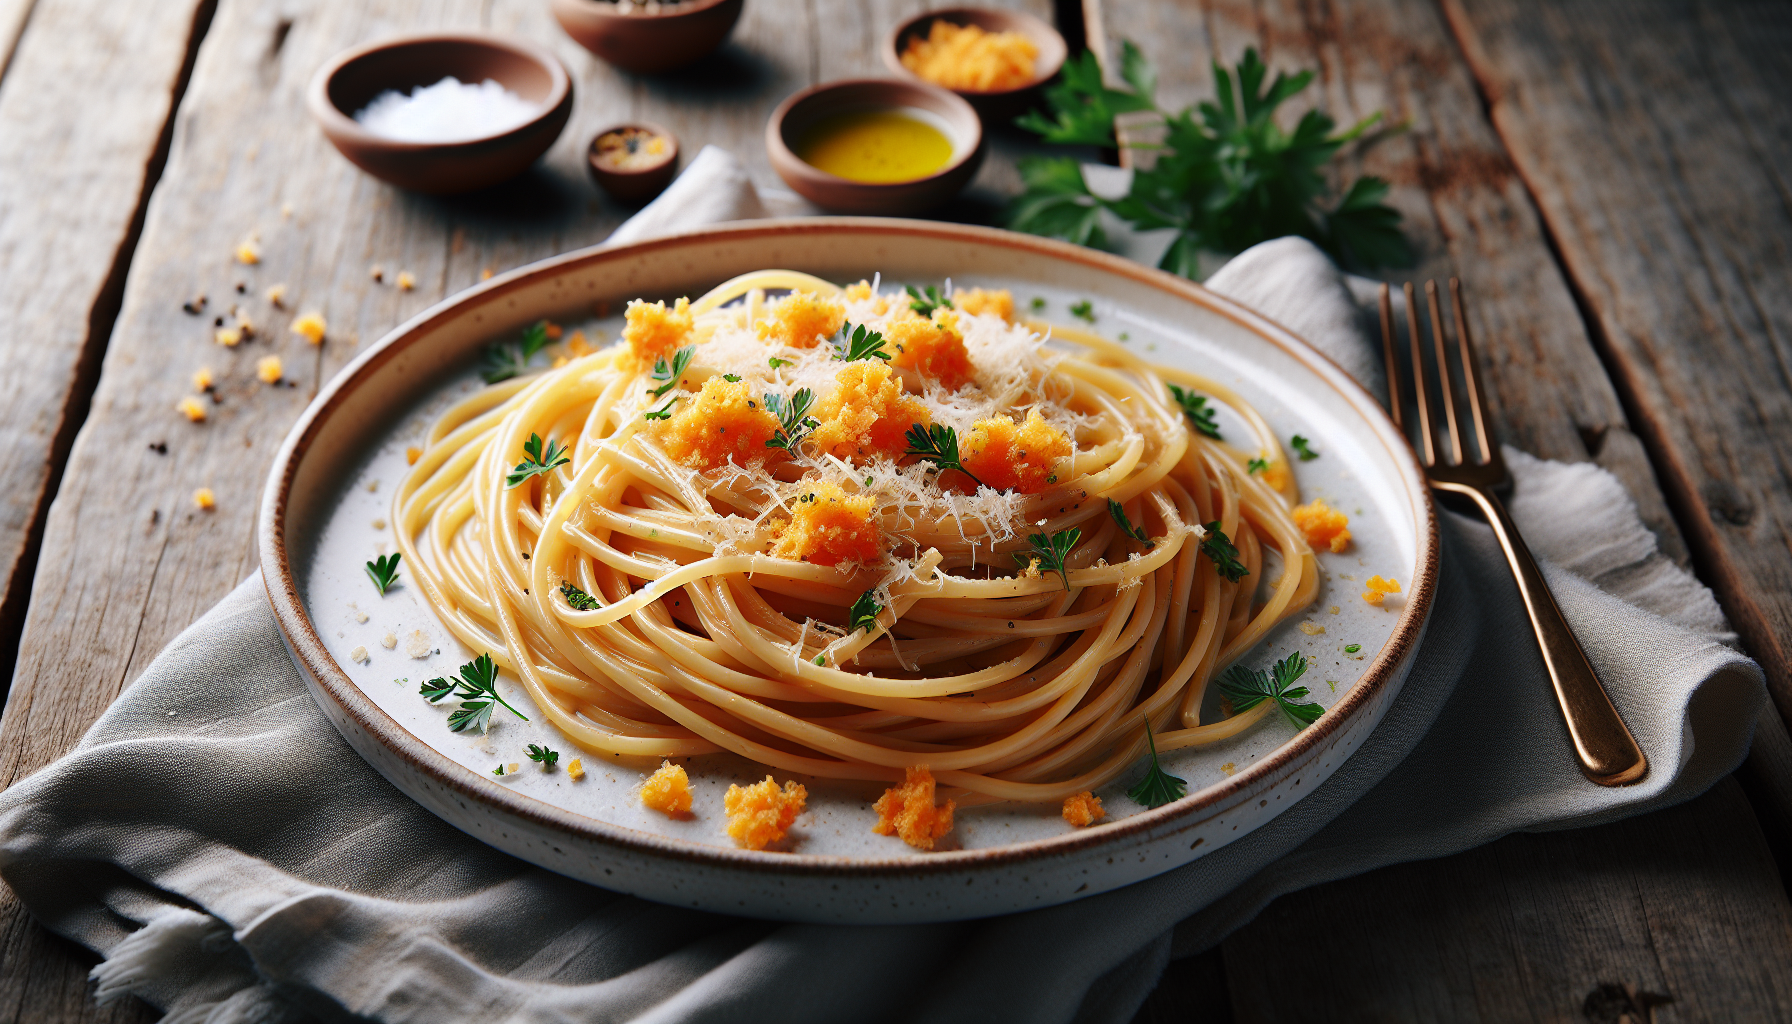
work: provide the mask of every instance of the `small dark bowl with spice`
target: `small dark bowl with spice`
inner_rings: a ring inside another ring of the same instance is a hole
[[[567,34],[589,51],[613,66],[637,74],[658,74],[691,64],[714,51],[723,43],[740,17],[745,0],[551,0],[551,12]]]
[[[635,122],[606,128],[594,136],[587,150],[588,168],[595,183],[613,198],[625,203],[643,203],[657,196],[671,182],[677,171],[679,150],[676,138],[663,127],[647,122]]]

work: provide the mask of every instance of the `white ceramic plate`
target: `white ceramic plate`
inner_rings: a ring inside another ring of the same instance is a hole
[[[1062,902],[1129,883],[1187,863],[1257,827],[1318,786],[1368,736],[1398,692],[1422,634],[1435,582],[1438,547],[1429,494],[1409,446],[1365,391],[1286,330],[1189,282],[1087,249],[994,230],[889,219],[820,218],[753,222],[626,246],[570,253],[493,279],[413,319],[361,355],[322,392],[285,441],[264,494],[259,541],[271,598],[295,660],[336,728],[393,784],[456,826],[506,851],[561,873],[652,899],[715,910],[807,921],[888,922],[967,918]],[[545,316],[597,339],[614,338],[624,300],[695,295],[745,270],[791,268],[845,283],[880,272],[886,282],[1011,288],[1020,306],[1043,297],[1042,319],[1070,322],[1071,303],[1092,301],[1097,329],[1164,363],[1187,366],[1234,385],[1282,435],[1305,434],[1322,457],[1294,466],[1304,501],[1319,496],[1351,515],[1352,550],[1321,554],[1322,586],[1315,606],[1276,629],[1244,662],[1259,668],[1297,648],[1313,659],[1306,680],[1329,712],[1302,733],[1275,719],[1227,743],[1165,755],[1166,769],[1190,782],[1188,798],[1148,811],[1125,796],[1143,766],[1099,790],[1110,817],[1098,827],[1073,831],[1053,807],[1002,805],[960,812],[952,850],[923,853],[870,831],[876,787],[803,778],[811,797],[785,852],[739,851],[726,838],[719,806],[727,785],[764,777],[764,768],[728,754],[690,759],[696,817],[680,822],[641,808],[635,788],[656,763],[582,755],[589,774],[580,783],[528,763],[525,744],[548,743],[568,758],[580,753],[535,715],[519,685],[500,684],[531,722],[500,716],[485,737],[450,733],[442,710],[418,696],[420,680],[451,673],[471,656],[433,616],[416,590],[400,585],[381,598],[361,568],[366,559],[393,550],[389,498],[433,415],[478,384],[475,369],[482,349]],[[1369,574],[1396,577],[1407,593],[1378,610],[1359,598]],[[525,764],[522,774],[497,779],[490,771],[505,761]]]

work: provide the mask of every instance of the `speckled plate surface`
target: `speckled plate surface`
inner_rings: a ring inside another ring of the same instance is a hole
[[[922,221],[813,218],[753,222],[615,248],[574,252],[502,275],[424,312],[363,353],[320,394],[284,443],[265,491],[258,536],[271,599],[293,655],[320,705],[359,753],[404,792],[467,833],[549,869],[646,898],[717,910],[804,921],[885,922],[966,918],[1058,903],[1130,883],[1187,863],[1259,826],[1323,782],[1363,741],[1398,694],[1423,631],[1436,579],[1438,544],[1429,495],[1410,448],[1371,398],[1338,368],[1278,326],[1189,282],[1098,252],[1023,235]],[[1188,798],[1148,811],[1125,796],[1141,767],[1098,791],[1110,815],[1101,826],[1073,831],[1052,807],[999,805],[960,812],[952,849],[923,853],[870,831],[877,788],[805,778],[811,801],[781,850],[736,850],[724,834],[720,795],[730,783],[763,778],[765,769],[728,754],[689,759],[697,814],[679,822],[641,808],[635,789],[657,763],[582,754],[588,774],[582,782],[528,763],[525,745],[546,742],[569,758],[581,753],[535,715],[520,687],[505,679],[499,686],[533,721],[500,716],[487,736],[456,735],[417,691],[420,680],[451,673],[471,656],[432,615],[418,590],[401,585],[380,597],[361,564],[392,549],[390,497],[432,418],[479,383],[475,369],[484,347],[545,316],[598,340],[614,338],[624,300],[695,295],[745,270],[791,268],[845,283],[881,272],[884,282],[1012,288],[1019,305],[1043,298],[1042,319],[1071,322],[1070,305],[1091,301],[1097,329],[1159,362],[1193,368],[1235,386],[1283,436],[1306,434],[1322,457],[1293,464],[1304,500],[1319,496],[1350,514],[1354,548],[1320,555],[1322,583],[1316,605],[1277,628],[1244,662],[1260,668],[1298,648],[1313,660],[1305,679],[1329,712],[1302,733],[1275,719],[1230,742],[1165,755],[1166,768],[1190,782]],[[1407,592],[1378,610],[1358,598],[1369,574],[1396,577]],[[494,778],[493,767],[521,761],[521,774]]]

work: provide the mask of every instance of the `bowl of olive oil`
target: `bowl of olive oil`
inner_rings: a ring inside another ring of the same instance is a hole
[[[772,166],[792,189],[822,207],[840,213],[898,216],[922,212],[943,205],[965,187],[982,163],[983,141],[979,116],[965,100],[946,89],[926,84],[880,79],[834,81],[796,93],[781,104],[768,122],[766,142]]]

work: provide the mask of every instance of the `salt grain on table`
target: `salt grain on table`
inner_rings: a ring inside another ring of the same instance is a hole
[[[463,83],[452,77],[447,77],[433,85],[416,87],[408,96],[395,90],[384,91],[355,115],[355,120],[372,132],[401,142],[452,142],[488,136],[514,128],[532,119],[540,108],[490,78],[479,84]]]

